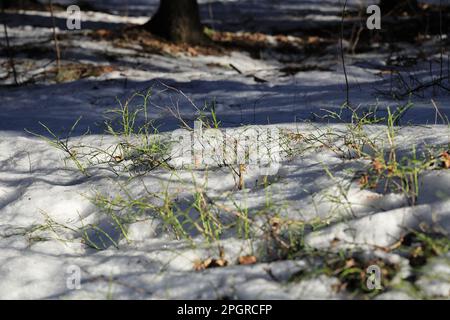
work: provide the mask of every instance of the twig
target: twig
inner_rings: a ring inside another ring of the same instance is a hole
[[[59,44],[57,36],[56,28],[56,24],[54,15],[53,6],[53,1],[51,0],[49,0],[49,4],[52,21],[52,25],[53,33],[55,48],[56,58],[57,68],[58,74],[60,74],[61,68],[61,56]]]
[[[243,74],[243,72],[234,65],[230,63],[229,66],[233,69],[240,74]]]
[[[13,54],[10,45],[9,37],[7,27],[5,19],[3,22],[5,39],[6,43],[6,47],[8,58],[10,62],[10,67],[12,68],[14,79],[15,85],[17,86],[19,85],[17,77],[17,74],[14,61]],[[4,7],[4,3],[2,3],[2,9],[1,7],[3,17],[5,16]]]
[[[438,114],[441,119],[444,125],[445,123],[445,119],[441,112],[440,111],[437,105],[433,99],[431,99],[432,104],[434,107],[436,111],[435,118],[435,124],[437,124],[437,120]]]
[[[346,104],[349,105],[349,89],[350,91],[348,77],[346,69],[345,60],[345,56],[343,47],[344,27],[345,12],[346,10],[348,0],[345,0],[342,12],[341,30],[340,45],[341,57],[342,61],[344,76],[345,74],[346,90]]]
[[[442,26],[443,28],[442,13],[442,0],[440,0],[439,5],[439,29],[440,43],[440,77],[442,80],[443,76],[443,53],[444,49],[443,42],[443,33]]]
[[[364,30],[364,28],[362,22],[364,11],[360,6],[358,17],[359,27],[359,29],[355,32],[356,27],[356,23],[354,26],[352,31],[351,42],[349,43],[352,43],[351,50],[352,54],[354,55],[362,33]]]
[[[450,88],[448,88],[442,85],[442,81],[447,79],[447,77],[443,77],[442,79],[435,79],[427,83],[422,83],[419,85],[413,88],[402,94],[399,96],[403,98],[410,95],[411,94],[415,94],[419,91],[430,88],[431,87],[439,86],[442,90],[443,89],[447,91],[450,91]]]
[[[246,76],[247,77],[251,77],[253,78],[255,82],[261,83],[265,83],[268,82],[267,80],[260,78],[253,74],[245,74],[239,69],[234,65],[230,63],[229,66],[238,73]]]

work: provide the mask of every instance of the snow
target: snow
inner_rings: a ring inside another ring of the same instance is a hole
[[[349,292],[338,290],[340,279],[325,274],[292,282],[292,276],[318,267],[316,262],[301,258],[270,259],[262,233],[249,240],[240,239],[232,231],[217,244],[208,244],[194,231],[192,242],[176,239],[164,229],[164,220],[149,214],[127,224],[127,240],[112,224],[112,218],[93,203],[97,194],[111,199],[127,191],[137,197],[147,193],[162,195],[166,190],[183,203],[189,203],[196,186],[202,186],[208,196],[222,207],[245,206],[252,214],[264,209],[269,198],[276,216],[310,226],[319,220],[324,226],[318,230],[305,228],[305,242],[310,248],[329,250],[358,249],[382,257],[384,248],[394,245],[411,230],[420,228],[424,224],[450,232],[449,170],[428,171],[419,177],[421,191],[413,207],[402,194],[361,189],[354,177],[368,163],[358,159],[346,160],[331,150],[308,150],[281,159],[280,166],[270,174],[270,187],[260,187],[266,170],[256,165],[247,169],[244,190],[237,190],[235,177],[228,168],[194,166],[185,153],[169,161],[176,173],[160,168],[131,181],[125,171],[116,176],[104,163],[89,168],[89,177],[83,175],[64,153],[29,132],[46,134],[39,121],[62,135],[82,116],[69,141],[71,146],[79,145],[112,148],[117,144],[117,138],[104,133],[104,120],[110,110],[135,91],[153,87],[151,116],[158,123],[162,138],[169,139],[179,132],[179,123],[168,110],[176,110],[192,125],[197,115],[192,103],[198,106],[215,100],[218,117],[228,136],[239,136],[242,130],[280,130],[316,136],[328,131],[346,134],[347,125],[317,119],[313,114],[323,109],[338,110],[345,100],[344,81],[335,43],[328,46],[321,57],[284,57],[292,63],[302,62],[326,68],[286,75],[281,71],[285,65],[271,52],[263,53],[264,59],[257,59],[244,52],[233,52],[217,55],[172,53],[158,54],[145,52],[140,45],[121,47],[107,40],[97,40],[80,31],[71,38],[62,37],[63,61],[115,67],[111,72],[66,83],[56,83],[44,77],[20,87],[8,87],[12,77],[0,79],[0,286],[0,299],[221,299],[351,299]],[[306,16],[306,24],[340,19],[339,1],[323,1],[319,7],[316,1],[200,1],[204,19],[209,19],[208,3],[212,3],[214,27],[237,30],[246,17],[253,17],[246,31],[262,26],[272,33],[291,28]],[[351,102],[362,107],[399,104],[376,91],[389,88],[389,80],[378,75],[390,54],[386,48],[347,57]],[[19,12],[27,18],[9,26],[12,46],[39,42],[45,53],[37,59],[23,54],[17,57],[20,82],[24,82],[48,69],[53,60],[49,14],[35,11]],[[449,146],[449,126],[436,124],[436,110],[428,97],[414,97],[414,107],[403,119],[396,137],[398,152],[407,154],[414,147]],[[95,1],[95,7],[110,13],[90,12],[83,16],[84,30],[102,28],[114,30],[122,25],[145,23],[147,13],[156,8],[158,1],[128,1],[128,16],[124,15],[123,1]],[[449,298],[449,253],[429,259],[415,284],[425,297]],[[228,263],[227,267],[194,271],[195,261],[218,257],[219,244]],[[71,265],[81,269],[81,290],[71,290],[67,285]],[[441,92],[432,97],[443,115],[450,113],[449,95]],[[379,295],[379,299],[416,298],[401,290],[396,289]],[[386,126],[368,127],[369,133],[387,144]],[[238,258],[246,255],[256,255],[258,262],[252,265],[238,265]],[[428,76],[429,65],[424,62],[417,64],[417,74]],[[57,12],[59,31],[64,36],[64,12]],[[385,258],[404,265],[404,257],[393,254]],[[101,251],[88,246],[83,230],[87,230],[90,239]],[[109,239],[89,227],[97,225],[108,234]],[[266,224],[265,218],[255,215],[255,226]],[[408,277],[409,271],[405,266],[399,281]],[[351,8],[364,4],[360,1],[350,1]],[[274,17],[267,18],[275,6],[279,9]],[[426,51],[437,44],[430,39]],[[173,150],[186,147],[181,141]],[[323,168],[329,168],[334,177],[329,176]],[[230,67],[230,63],[239,69],[242,75]],[[254,77],[265,79],[264,83],[256,82]],[[399,54],[412,51],[407,46]],[[2,55],[0,64],[7,63]]]
[[[424,291],[426,295],[433,297],[445,297],[449,295],[450,289],[449,281],[450,277],[450,266],[448,262],[448,254],[443,257],[435,258],[422,270],[423,274],[417,282],[418,286]]]

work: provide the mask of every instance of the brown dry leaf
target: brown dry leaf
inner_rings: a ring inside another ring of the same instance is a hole
[[[136,46],[142,47],[145,51],[149,53],[174,55],[179,53],[183,53],[194,56],[198,56],[199,54],[208,55],[222,55],[226,50],[214,46],[199,46],[191,47],[186,44],[179,44],[171,43],[157,37],[142,29],[130,28],[120,33],[119,35],[115,34],[110,35],[114,38],[114,46],[121,48],[130,48],[134,50]]]
[[[94,30],[94,34],[97,36],[102,38],[110,36],[112,34],[111,30],[103,29],[99,29],[95,31]]]
[[[383,163],[378,159],[374,159],[372,163],[373,169],[379,174],[381,174],[385,167]]]
[[[339,245],[340,241],[340,239],[336,238],[335,238],[330,242],[330,246],[333,247],[335,247]]]
[[[347,260],[345,264],[345,268],[351,268],[355,266],[356,264],[355,260],[352,258],[348,260]]]
[[[450,154],[448,152],[444,152],[444,154],[443,152],[441,156],[443,163],[443,167],[446,169],[450,169]]]
[[[194,56],[198,56],[198,51],[193,47],[188,47],[187,51],[190,55],[196,57]]]
[[[98,72],[103,73],[109,73],[115,71],[115,68],[112,66],[98,66],[97,68]]]
[[[387,169],[389,176],[393,175],[396,170],[396,168],[395,164],[390,164],[392,165],[387,166]]]
[[[124,160],[123,156],[119,155],[115,156],[113,158],[117,163],[118,161],[118,163],[123,161]]]
[[[50,70],[50,72],[54,72],[56,74],[55,78],[57,82],[64,82],[78,80],[83,78],[92,77],[97,77],[103,75],[101,74],[109,73],[115,70],[114,67],[108,65],[104,66],[99,66],[88,64],[79,63],[79,64],[74,63],[64,64],[64,68],[58,71],[56,68],[54,70]]]
[[[366,174],[365,174],[361,176],[359,180],[359,182],[360,186],[364,186],[368,185],[369,181],[369,176]]]
[[[310,44],[316,44],[320,42],[320,38],[317,36],[309,36],[307,39],[307,43]]]
[[[257,262],[257,258],[255,256],[251,255],[246,255],[248,256],[243,256],[239,257],[238,261],[240,265],[251,265],[256,263]]]
[[[275,38],[278,42],[289,42],[289,38],[285,35],[276,35]]]
[[[211,264],[212,259],[208,259],[204,260],[196,260],[194,263],[194,269],[195,271],[199,271],[207,269],[210,264]]]
[[[212,261],[209,267],[211,268],[218,267],[226,267],[228,265],[228,261],[225,259],[222,258],[218,259],[212,259]]]
[[[209,258],[205,260],[196,260],[194,263],[194,270],[199,271],[207,269],[221,267],[225,267],[228,265],[228,261],[222,258],[218,259],[215,259]]]
[[[113,72],[115,70],[114,67],[108,65],[100,66],[96,66],[85,64],[87,65],[80,65],[79,68],[80,74],[80,78],[93,77],[97,77],[103,75],[101,74],[109,73]]]
[[[288,138],[293,141],[298,142],[304,140],[304,136],[300,133],[290,132],[288,132],[287,135]]]

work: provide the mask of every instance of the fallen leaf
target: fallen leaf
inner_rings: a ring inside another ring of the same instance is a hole
[[[346,269],[347,268],[351,268],[355,266],[356,264],[355,260],[352,258],[348,260],[347,260],[345,264]]]
[[[397,168],[397,164],[394,162],[387,166],[388,175],[390,176],[394,174],[396,172]]]
[[[446,169],[450,169],[450,154],[447,152],[443,152],[441,156],[443,163],[443,167]]]
[[[374,161],[372,163],[373,169],[379,174],[381,174],[385,167],[383,163],[378,159],[374,159]]]
[[[220,267],[224,267],[228,265],[228,261],[222,258],[218,259],[207,258],[209,259],[201,260],[196,260],[194,263],[194,270],[199,271],[201,271],[207,269]]]
[[[316,36],[309,36],[307,40],[307,43],[310,44],[316,44],[320,42],[320,38]]]
[[[340,239],[336,238],[334,238],[330,243],[331,247],[335,247],[339,245],[340,241]]]
[[[191,47],[188,47],[187,51],[190,55],[196,57],[194,56],[198,56],[198,52],[195,48]]]
[[[109,30],[105,29],[99,29],[95,31],[94,30],[94,34],[99,37],[107,37],[111,35],[113,33]]]
[[[207,269],[207,268],[210,264],[211,263],[211,259],[208,259],[204,260],[196,260],[194,263],[194,270],[199,271]]]
[[[360,177],[359,182],[360,186],[362,186],[363,187],[368,185],[369,181],[369,176],[366,174],[365,174]]]
[[[228,261],[222,258],[220,259],[212,259],[212,261],[209,267],[211,268],[218,267],[226,267],[228,265]]]
[[[114,160],[118,163],[122,162],[124,160],[123,156],[119,155],[115,156],[114,155]]]
[[[251,255],[246,255],[248,256],[243,256],[239,257],[238,261],[240,265],[251,265],[256,263],[257,262],[257,258],[255,256]]]
[[[299,133],[289,132],[287,135],[289,139],[297,142],[300,141],[304,140],[304,136],[303,135]]]

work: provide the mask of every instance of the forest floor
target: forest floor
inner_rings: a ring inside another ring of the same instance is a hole
[[[136,30],[159,1],[127,1],[98,1],[84,13],[81,31],[65,30],[65,12],[56,9],[55,19],[62,56],[61,69],[56,68],[51,15],[40,10],[12,11],[5,13],[19,86],[15,86],[6,49],[0,54],[0,254],[0,299],[23,299],[350,299],[354,298],[401,299],[446,298],[450,297],[450,129],[448,119],[450,115],[448,37],[419,35],[410,42],[385,43],[355,36],[361,30],[357,16],[346,18],[357,27],[342,43],[349,86],[347,91],[339,41],[340,1],[252,1],[200,1],[202,16],[215,43],[208,47],[176,46]],[[381,288],[372,289],[371,268],[380,271]],[[77,270],[81,271],[81,287],[74,291],[71,285]],[[357,10],[359,1],[350,1],[350,10]],[[328,29],[337,31],[328,35],[315,32]]]

